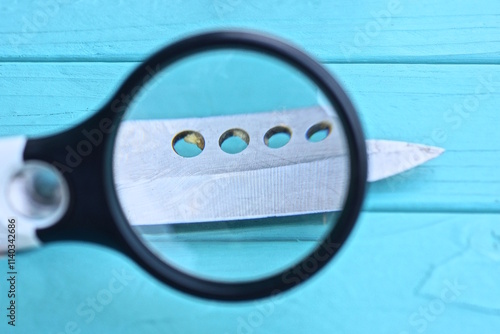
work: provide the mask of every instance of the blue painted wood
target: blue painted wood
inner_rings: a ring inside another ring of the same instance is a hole
[[[207,301],[184,295],[157,282],[120,254],[96,246],[66,243],[19,255],[18,325],[15,330],[7,327],[4,315],[0,325],[0,333],[276,333],[338,332],[343,333],[496,333],[500,327],[498,295],[500,234],[499,107],[500,6],[496,0],[465,2],[441,1],[400,1],[399,9],[377,21],[376,14],[388,9],[394,1],[368,0],[360,2],[282,0],[274,3],[251,0],[231,0],[143,1],[125,2],[52,0],[45,2],[7,2],[0,4],[0,135],[53,133],[84,119],[100,106],[139,59],[178,37],[204,29],[234,26],[256,28],[288,38],[322,60],[337,75],[358,108],[368,137],[421,142],[446,147],[445,155],[412,172],[370,186],[364,213],[353,236],[338,258],[311,281],[275,299],[236,304]],[[5,280],[0,283],[0,309],[6,305]],[[104,302],[94,310],[86,304],[94,299]],[[0,259],[0,268],[6,268],[6,259]]]
[[[21,255],[19,259],[19,326],[14,333],[65,333],[65,327],[73,325],[83,333],[211,333],[365,333],[495,333],[500,325],[500,300],[496,298],[498,289],[500,249],[500,214],[365,213],[346,247],[337,259],[322,272],[304,285],[273,299],[233,304],[203,300],[184,295],[156,281],[121,254],[96,246],[66,243],[48,246],[42,250]],[[92,299],[105,301],[104,305],[92,311]],[[5,305],[6,295],[0,294],[0,304]],[[6,326],[2,319],[0,329]]]
[[[500,42],[497,37],[500,33],[500,7],[496,0],[465,1],[457,5],[454,1],[410,0],[366,0],[361,3],[357,2],[318,0],[290,0],[267,2],[252,0],[129,1],[112,4],[105,0],[85,1],[52,0],[44,2],[12,2],[1,5],[0,42],[1,60],[8,61],[28,60],[39,61],[63,60],[68,61],[119,61],[142,60],[148,54],[167,43],[184,35],[203,30],[228,27],[239,27],[263,30],[290,39],[324,61],[333,62],[480,63],[497,63],[500,55]]]

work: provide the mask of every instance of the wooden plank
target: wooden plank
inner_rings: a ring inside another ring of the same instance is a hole
[[[398,212],[364,212],[352,237],[337,259],[310,282],[275,299],[233,304],[200,300],[165,287],[120,254],[92,245],[67,243],[50,245],[43,250],[18,254],[18,326],[12,332],[5,321],[0,322],[0,333],[101,333],[208,333],[422,333],[496,333],[500,325],[499,282],[500,215],[483,212],[500,212],[499,70],[497,65],[500,54],[500,7],[497,0],[462,1],[400,0],[399,10],[377,21],[376,15],[389,8],[391,0],[365,0],[361,3],[322,0],[262,2],[255,0],[122,1],[111,3],[104,0],[83,1],[53,0],[45,1],[15,1],[0,5],[0,136],[19,134],[40,135],[59,131],[86,118],[105,101],[138,60],[179,37],[207,29],[226,27],[252,28],[276,34],[295,43],[331,66],[357,106],[368,138],[414,141],[444,147],[447,151],[440,158],[399,177],[371,185],[365,210]],[[259,263],[240,263],[241,268],[260,268]],[[0,306],[7,305],[7,293],[0,293]],[[414,211],[455,211],[451,213],[418,213]],[[96,310],[87,303],[101,299]],[[492,92],[481,83],[490,80]],[[430,66],[434,63],[467,65]],[[0,259],[0,267],[7,267],[6,259]]]
[[[34,333],[49,325],[51,333],[64,333],[68,322],[83,333],[105,332],[136,333],[140,330],[150,333],[162,333],[166,331],[174,333],[316,333],[331,332],[333,328],[340,333],[471,333],[494,333],[500,325],[499,278],[500,214],[438,214],[364,213],[348,243],[337,258],[309,282],[277,298],[243,303],[225,303],[202,300],[177,292],[153,279],[124,256],[97,246],[68,243],[50,245],[41,250],[19,254],[18,311],[19,319],[17,332]],[[6,294],[0,294],[0,304],[6,305]],[[95,311],[88,303],[93,300],[98,303]],[[0,325],[2,334],[7,325],[3,320]],[[2,259],[0,266],[6,266],[6,260]]]
[[[13,2],[2,6],[2,23],[0,27],[0,61],[28,61],[121,61],[142,60],[151,52],[182,36],[209,29],[232,27],[251,28],[281,36],[299,45],[323,61],[330,62],[394,62],[417,63],[497,63],[500,55],[500,7],[496,0],[484,0],[462,3],[458,6],[455,1],[367,0],[362,3],[319,0],[308,1],[290,0],[263,3],[256,0],[242,0],[130,1],[117,3],[112,6],[105,0],[95,0],[90,2],[63,0],[53,0],[45,2]]]
[[[385,139],[414,142],[443,147],[447,150],[443,155],[425,165],[394,178],[371,185],[366,205],[366,210],[383,211],[481,211],[500,212],[500,135],[497,129],[500,119],[500,115],[497,111],[500,91],[500,73],[495,65],[399,65],[337,64],[328,66],[343,84],[357,107],[368,138]],[[94,112],[104,102],[136,63],[107,64],[65,63],[1,63],[0,71],[0,136],[27,134],[31,136],[57,132],[80,121]],[[468,104],[477,100],[477,105]]]

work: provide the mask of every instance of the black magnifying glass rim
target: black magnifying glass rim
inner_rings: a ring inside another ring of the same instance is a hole
[[[271,296],[287,290],[306,280],[323,267],[332,259],[346,240],[358,217],[363,202],[367,177],[367,161],[365,143],[362,129],[353,105],[341,87],[327,70],[307,54],[295,47],[274,37],[251,31],[237,30],[221,30],[199,34],[183,39],[162,49],[138,66],[117,91],[111,101],[116,101],[123,94],[132,96],[151,79],[151,69],[162,70],[181,59],[197,53],[219,49],[234,49],[255,51],[277,58],[301,71],[320,88],[335,108],[344,127],[344,132],[347,139],[350,155],[350,176],[348,192],[344,207],[336,224],[322,243],[312,252],[291,268],[269,277],[249,282],[224,282],[209,280],[193,276],[179,270],[157,257],[144,243],[131,227],[121,207],[115,188],[113,169],[114,146],[119,124],[131,100],[124,105],[124,110],[116,113],[113,121],[115,129],[107,142],[104,164],[104,179],[108,202],[116,226],[125,240],[129,255],[140,265],[159,280],[177,289],[199,297],[218,300],[235,301],[251,300]],[[308,263],[315,264],[313,268],[308,267]]]

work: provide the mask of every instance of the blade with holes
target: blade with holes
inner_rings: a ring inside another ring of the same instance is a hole
[[[337,211],[342,209],[345,198],[349,173],[348,150],[340,121],[321,107],[251,114],[182,119],[156,120],[130,120],[123,123],[118,134],[114,157],[114,169],[117,192],[127,217],[132,224],[156,224],[221,221]],[[407,143],[381,140],[368,140],[369,174],[368,181],[376,181],[410,169],[441,154],[443,150],[439,148]],[[195,144],[204,150],[198,155],[190,158],[179,156],[172,147],[173,138],[184,131],[192,131],[204,138],[190,137]],[[248,146],[241,153],[229,154],[221,149],[219,140],[229,130],[244,131]],[[267,147],[266,133],[275,127],[287,129],[291,134],[289,142],[281,148]],[[306,137],[311,128],[325,129],[326,124],[331,131],[323,141],[312,142]]]

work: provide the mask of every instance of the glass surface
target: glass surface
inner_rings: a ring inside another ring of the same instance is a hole
[[[194,276],[222,282],[245,282],[265,278],[295,265],[315,249],[335,225],[344,205],[348,185],[350,160],[345,136],[335,110],[318,87],[301,72],[280,60],[257,52],[225,49],[199,53],[180,60],[159,72],[134,98],[118,131],[113,158],[114,176],[118,197],[128,221],[142,241],[166,263]]]

